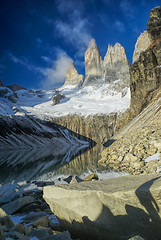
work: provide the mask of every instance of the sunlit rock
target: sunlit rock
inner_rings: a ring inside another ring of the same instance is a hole
[[[146,239],[159,239],[161,234],[160,223],[161,225],[161,202],[160,198],[161,188],[161,175],[141,175],[139,176],[129,176],[106,180],[103,180],[91,182],[84,182],[76,184],[66,185],[48,186],[44,188],[44,198],[49,205],[52,211],[58,218],[62,228],[69,230],[73,236],[82,239],[95,239],[99,240],[106,239],[128,239],[134,235],[140,235]]]
[[[148,32],[147,31],[143,31],[145,32],[141,33],[137,40],[137,41],[135,45],[135,49],[133,55],[133,63],[138,60],[141,53],[142,52],[146,50],[149,46],[151,43],[151,41],[148,35]]]

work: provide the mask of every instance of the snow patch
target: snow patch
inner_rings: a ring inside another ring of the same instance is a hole
[[[160,160],[160,153],[157,153],[153,155],[148,157],[148,158],[145,159],[145,162],[149,162],[155,160]]]

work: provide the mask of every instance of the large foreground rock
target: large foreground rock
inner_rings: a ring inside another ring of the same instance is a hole
[[[152,240],[155,239],[160,239],[161,233],[161,175],[156,175],[125,176],[118,178],[93,182],[84,182],[76,184],[66,185],[48,186],[44,188],[44,198],[49,205],[54,214],[58,217],[62,228],[67,229],[76,237],[83,239],[111,239],[115,240],[120,239],[128,239],[131,237],[138,235],[146,239]]]

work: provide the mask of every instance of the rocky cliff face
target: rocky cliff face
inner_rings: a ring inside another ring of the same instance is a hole
[[[79,75],[74,65],[73,66],[67,73],[65,81],[65,85],[74,85],[93,86],[97,86],[97,87],[103,84],[104,83],[110,83],[110,84],[109,88],[115,90],[119,92],[124,88],[129,86],[130,78],[129,69],[130,65],[128,60],[127,59],[126,55],[125,50],[121,44],[117,43],[113,46],[109,44],[108,49],[103,62],[100,52],[99,48],[98,48],[95,40],[93,39],[90,43],[85,54],[85,80],[83,75]]]
[[[63,85],[70,85],[77,86],[82,84],[84,80],[84,76],[80,74],[79,75],[76,69],[74,64],[73,63],[73,67],[69,69],[66,75],[65,84]]]
[[[91,144],[95,143],[94,142],[103,144],[106,143],[109,138],[113,136],[116,122],[117,114],[113,114],[107,115],[104,114],[100,115],[95,115],[86,117],[77,115],[78,114],[71,114],[73,115],[67,114],[69,115],[58,118],[55,118],[51,121],[69,129],[74,132],[80,134],[78,135],[82,136],[82,141],[84,136],[90,139],[91,139]]]
[[[148,32],[147,31],[143,31],[145,32],[141,33],[137,40],[136,44],[135,45],[135,49],[133,55],[133,63],[138,60],[141,53],[142,52],[143,52],[148,48],[151,43],[151,41],[148,35]]]
[[[109,44],[108,49],[103,61],[101,57],[100,52],[96,44],[95,40],[92,40],[85,54],[85,74],[86,76],[85,80],[84,85],[90,85],[97,84],[110,83],[111,85],[109,87],[116,89],[116,91],[119,91],[124,88],[129,86],[130,78],[129,71],[129,67],[130,65],[128,60],[127,59],[126,55],[125,50],[121,45],[122,44],[117,43],[113,46]],[[114,81],[116,85],[113,85]],[[117,85],[116,83],[117,80]]]
[[[103,64],[104,66],[104,70],[105,82],[109,83],[119,80],[119,84],[121,85],[121,88],[128,87],[129,85],[130,80],[129,69],[130,65],[126,55],[124,47],[119,44],[120,43],[116,43],[114,46],[110,45],[109,44],[108,49],[106,55],[105,55]],[[118,90],[120,90],[119,88]]]
[[[161,44],[160,37],[161,31],[160,33],[161,25],[161,7],[158,7],[150,11],[150,19],[147,24],[147,26],[148,34],[151,40],[155,40],[155,42],[151,44],[147,50],[141,53],[139,58],[138,61],[134,62],[130,70],[130,74],[131,82],[130,80],[131,98],[131,102],[130,106],[131,116],[135,116],[142,111],[143,108],[148,104],[147,99],[148,95],[155,90],[161,86]]]
[[[92,39],[85,54],[85,72],[86,78],[84,84],[87,85],[93,85],[94,83],[98,83],[99,80],[102,76],[103,71],[102,66],[102,58],[99,49],[96,44],[96,41],[93,39]]]
[[[149,39],[150,37],[151,41],[153,41],[158,40],[156,39],[161,38],[161,7],[157,7],[153,9],[150,12],[150,18],[147,24],[147,30],[149,35]]]

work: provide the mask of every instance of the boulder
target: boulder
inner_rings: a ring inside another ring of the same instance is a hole
[[[10,218],[5,211],[1,208],[0,209],[0,225],[2,225],[6,226],[7,229],[12,228],[10,227],[14,226],[14,224]]]
[[[5,234],[7,238],[7,239],[12,238],[12,239],[25,240],[30,240],[30,238],[29,237],[22,234],[18,232],[14,231],[15,232],[6,232]]]
[[[88,181],[97,180],[99,179],[98,175],[96,173],[92,173],[90,174],[83,179],[84,181]]]
[[[65,96],[61,94],[57,93],[55,96],[54,95],[52,99],[53,103],[52,104],[53,106],[59,103],[60,103],[61,100],[65,98]]]
[[[69,230],[72,236],[82,239],[110,239],[114,240],[119,239],[128,239],[136,234],[141,236],[146,239],[160,239],[161,231],[160,225],[161,223],[161,200],[160,196],[161,192],[161,174],[156,175],[125,176],[113,179],[103,180],[92,182],[84,182],[77,184],[66,185],[48,186],[44,188],[44,198],[49,205],[52,211],[57,217],[62,228]]]
[[[26,196],[26,197],[16,199],[16,200],[2,206],[2,209],[8,214],[12,214],[18,212],[18,210],[19,210],[25,206],[35,201],[35,199],[34,198],[30,196]]]

